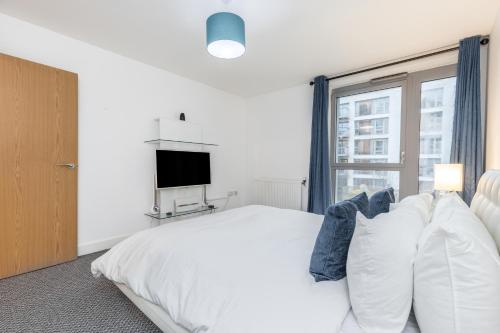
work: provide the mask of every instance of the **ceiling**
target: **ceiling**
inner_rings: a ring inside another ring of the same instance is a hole
[[[489,34],[500,6],[500,0],[247,0],[0,0],[0,12],[4,13],[117,53],[244,97],[248,97],[304,83],[319,74],[334,74],[456,43],[461,38],[477,34]],[[205,47],[205,19],[216,11],[232,11],[242,16],[246,23],[247,51],[241,58],[230,60],[217,59],[209,55]]]

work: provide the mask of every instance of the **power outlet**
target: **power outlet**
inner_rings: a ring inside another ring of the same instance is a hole
[[[238,191],[236,190],[230,190],[232,191],[228,191],[227,194],[228,197],[236,196],[238,195]]]

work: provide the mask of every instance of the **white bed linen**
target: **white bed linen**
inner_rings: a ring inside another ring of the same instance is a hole
[[[162,226],[141,232],[118,244],[92,264],[92,272],[96,275],[102,274],[112,281],[125,284],[137,295],[163,308],[174,321],[191,332],[215,332],[219,333],[252,332],[298,332],[338,332],[350,308],[346,280],[315,282],[308,272],[309,262],[314,243],[322,222],[323,216],[297,211],[280,209],[262,206],[249,206]]]
[[[343,323],[340,333],[366,333],[361,328],[357,322],[351,309],[348,314]],[[401,333],[420,333],[420,332],[414,313],[412,311],[404,328]]]
[[[165,333],[187,333],[187,330],[174,323],[168,314],[160,307],[147,301],[133,293],[129,288],[122,284],[116,284],[119,289],[154,323]],[[365,333],[360,327],[351,309],[347,315],[343,322],[341,330],[339,333]],[[420,333],[420,331],[413,311],[409,315],[408,321],[404,329],[401,333]]]

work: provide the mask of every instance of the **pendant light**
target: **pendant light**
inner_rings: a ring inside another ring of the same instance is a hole
[[[210,54],[216,57],[226,59],[231,59],[239,57],[243,55],[245,51],[245,24],[242,18],[234,13],[226,12],[218,12],[207,18],[206,25],[206,37],[207,49]]]

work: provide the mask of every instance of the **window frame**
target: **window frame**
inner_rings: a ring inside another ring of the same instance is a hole
[[[336,202],[336,172],[342,170],[399,171],[399,199],[419,192],[419,172],[420,138],[421,96],[421,87],[424,82],[444,79],[456,76],[456,64],[444,66],[407,74],[404,78],[400,76],[393,80],[385,80],[381,82],[371,82],[351,85],[333,89],[331,95],[331,110],[330,165],[332,192],[332,200]],[[399,163],[337,163],[337,99],[344,97],[397,87],[401,87],[401,114],[400,137],[400,154]]]

